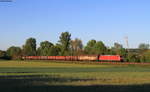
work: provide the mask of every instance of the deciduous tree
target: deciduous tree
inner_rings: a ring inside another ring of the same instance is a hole
[[[83,46],[82,42],[83,41],[77,38],[75,40],[71,40],[71,51],[73,55],[78,55],[82,53]]]
[[[37,51],[38,55],[43,56],[51,56],[52,54],[52,52],[51,52],[53,48],[51,47],[55,46],[50,42],[48,41],[43,41],[45,42],[42,42],[41,41],[40,46]]]
[[[5,51],[0,50],[0,59],[6,59],[7,56]]]
[[[27,38],[25,45],[23,45],[23,54],[26,56],[35,56],[36,54],[36,39],[34,38],[29,38],[28,40]]]
[[[62,32],[59,38],[60,39],[59,42],[61,49],[61,53],[59,54],[64,55],[69,55],[70,54],[69,50],[70,52],[70,46],[71,38],[71,34],[68,32]]]
[[[7,49],[7,55],[12,59],[20,59],[22,55],[22,51],[20,47],[17,47],[13,46]]]

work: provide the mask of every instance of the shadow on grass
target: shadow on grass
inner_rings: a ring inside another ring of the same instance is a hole
[[[62,82],[67,82],[68,80],[64,78],[60,78],[56,76],[45,76],[37,75],[28,76],[24,75],[26,76],[0,76],[0,92],[150,92],[150,84],[140,85],[130,85],[126,86],[112,85],[101,85],[83,86],[63,86],[65,85],[57,86],[40,85],[37,83],[44,82]],[[84,81],[93,80],[91,79],[68,79],[70,80],[68,81]],[[33,84],[31,83],[35,82],[38,84]]]

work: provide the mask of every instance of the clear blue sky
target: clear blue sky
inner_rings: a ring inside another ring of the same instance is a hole
[[[139,43],[149,43],[150,39],[150,0],[13,0],[13,2],[0,2],[0,49],[5,50],[9,47],[13,45],[18,46],[22,46],[27,38],[32,37],[36,37],[38,45],[41,41],[48,40],[54,43],[58,41],[60,33],[65,31],[69,31],[72,35],[73,39],[77,37],[83,40],[84,45],[89,39],[94,39],[103,41],[107,46],[112,46],[114,42],[119,42],[125,46],[125,42],[124,37],[127,36],[129,37],[129,44],[131,48],[137,47]]]

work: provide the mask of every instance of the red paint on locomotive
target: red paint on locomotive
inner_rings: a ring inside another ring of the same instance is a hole
[[[100,61],[122,61],[122,57],[119,55],[100,55],[99,58]]]

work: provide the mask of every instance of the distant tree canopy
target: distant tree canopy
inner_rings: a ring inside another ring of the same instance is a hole
[[[125,57],[127,53],[127,50],[125,48],[124,49],[122,45],[118,43],[114,43],[114,48],[113,46],[111,50],[112,50],[113,53],[114,51],[114,54],[120,55]]]
[[[13,46],[7,49],[7,53],[8,57],[10,57],[12,59],[20,59],[22,54],[22,51],[20,47],[17,47]]]
[[[89,40],[87,44],[84,49],[84,50],[86,54],[95,54],[94,47],[96,43],[96,40],[90,40],[90,42]]]
[[[56,45],[55,45],[51,47],[51,54],[52,56],[56,56],[60,55],[60,51],[61,51],[60,47]]]
[[[1,50],[0,51],[0,59],[6,59],[6,52]]]
[[[81,40],[77,38],[75,40],[71,40],[71,51],[72,55],[78,55],[82,54],[83,47],[82,40]]]
[[[150,50],[146,50],[146,51],[139,55],[141,55],[141,61],[144,62],[150,62]]]
[[[41,42],[40,45],[40,46],[37,51],[38,55],[43,56],[51,56],[53,54],[51,52],[53,44],[52,43],[48,41],[43,41],[45,42]]]
[[[118,43],[114,43],[114,47],[112,48],[116,49],[120,49],[124,47],[122,45]]]
[[[86,54],[102,54],[106,53],[107,49],[103,42],[102,41],[90,40],[87,44],[84,49]]]
[[[148,44],[142,43],[139,45],[139,49],[144,50],[149,49],[150,45]]]
[[[70,46],[71,38],[71,34],[68,32],[62,32],[59,38],[61,40],[58,41],[60,45],[60,49],[61,49],[60,55],[70,55]]]
[[[28,40],[27,38],[25,45],[23,45],[23,55],[28,56],[35,56],[36,54],[36,39],[34,38],[29,38]]]
[[[95,51],[95,54],[105,54],[107,50],[107,49],[103,42],[101,41],[97,41],[94,47]]]
[[[127,61],[132,62],[141,62],[140,59],[140,58],[139,54],[133,53],[128,53]]]

